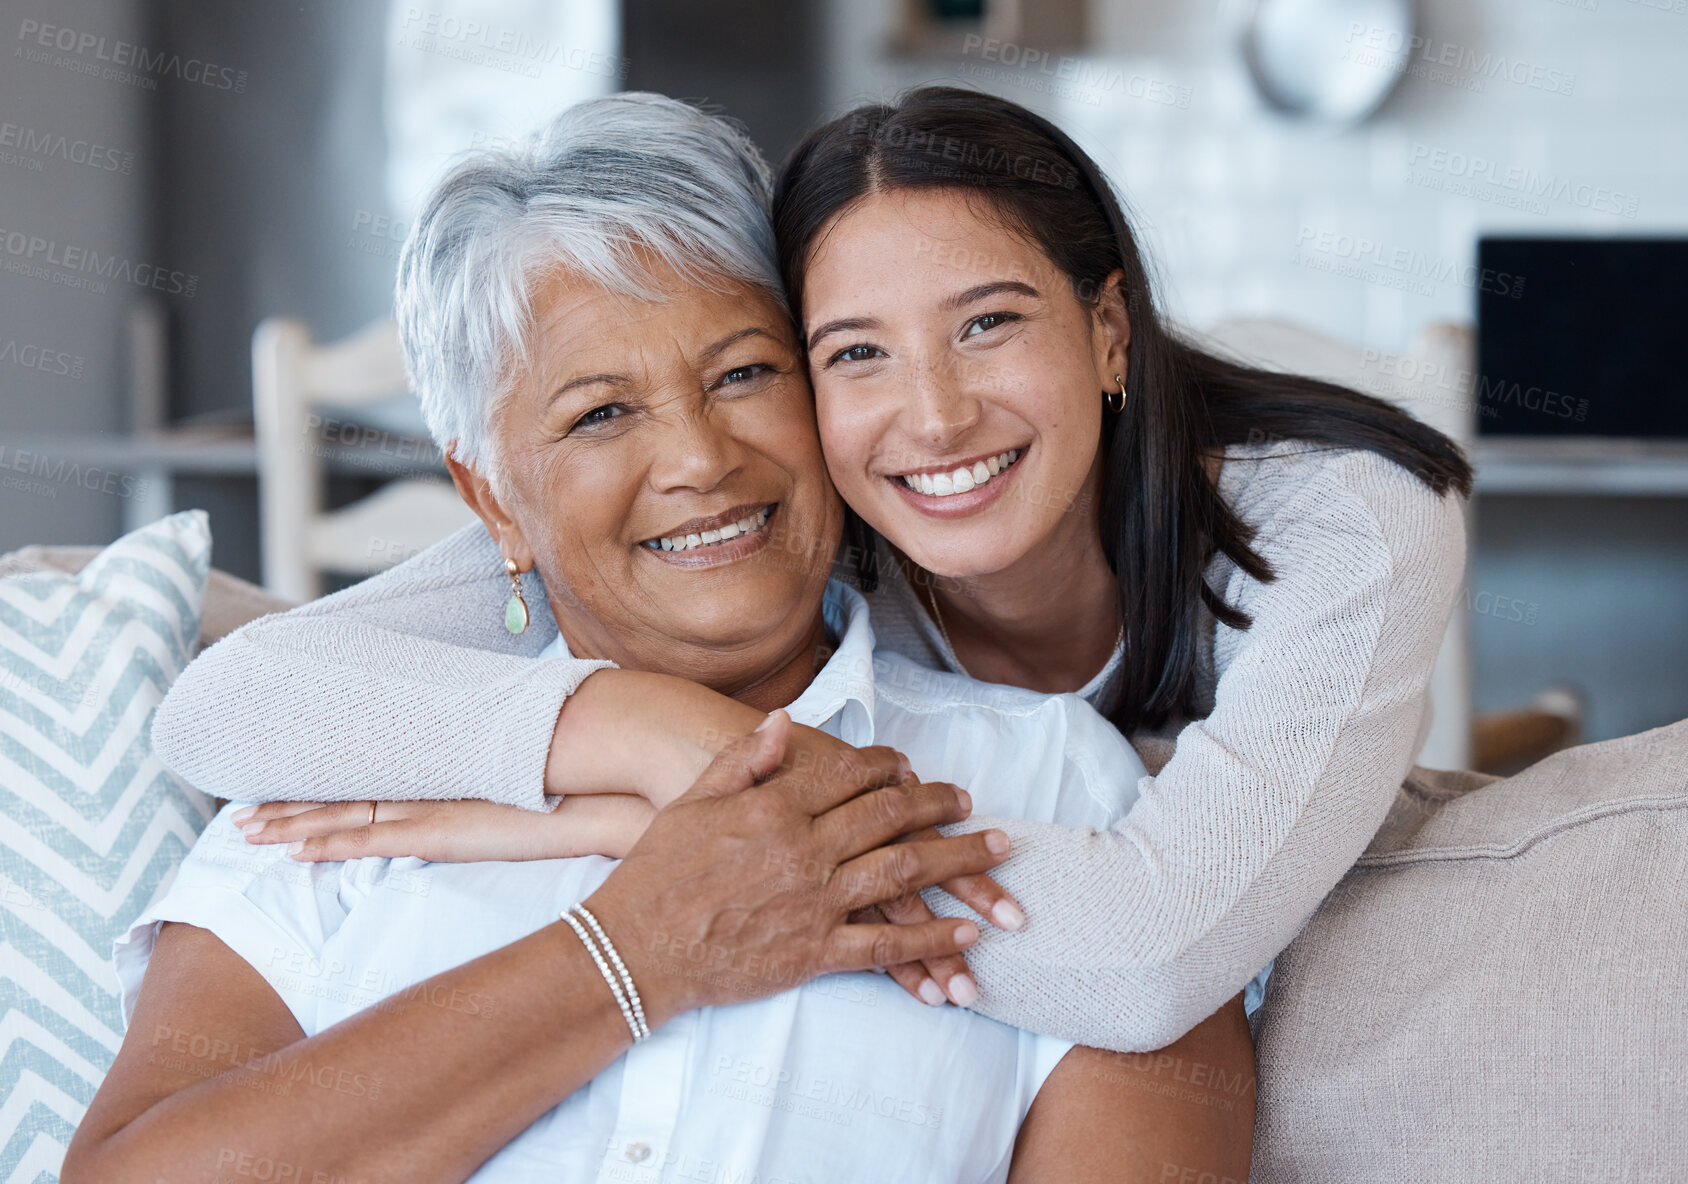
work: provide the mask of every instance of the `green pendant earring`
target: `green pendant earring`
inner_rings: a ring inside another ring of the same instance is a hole
[[[505,606],[504,623],[508,632],[514,635],[524,634],[528,627],[530,618],[523,594],[519,571],[514,560],[506,558],[505,569],[511,581],[511,597]]]

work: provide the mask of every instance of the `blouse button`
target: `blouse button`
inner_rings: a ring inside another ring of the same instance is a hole
[[[625,1148],[625,1158],[632,1163],[641,1163],[651,1155],[651,1148],[646,1143],[632,1143]]]

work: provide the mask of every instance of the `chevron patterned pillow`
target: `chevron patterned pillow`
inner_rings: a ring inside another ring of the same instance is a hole
[[[168,772],[151,750],[150,729],[156,707],[194,652],[209,571],[211,540],[204,511],[176,513],[116,540],[75,576],[48,572],[0,578],[0,1180],[56,1181],[65,1148],[122,1041],[118,986],[110,961],[112,942],[161,889],[213,813],[210,801]]]

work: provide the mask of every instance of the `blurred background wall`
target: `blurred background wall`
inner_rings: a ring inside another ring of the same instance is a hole
[[[399,246],[421,185],[455,151],[524,129],[564,103],[618,89],[648,89],[720,103],[777,159],[814,122],[921,82],[945,81],[1001,93],[1051,116],[1094,153],[1120,187],[1159,266],[1162,298],[1174,316],[1196,327],[1244,314],[1291,318],[1383,357],[1406,350],[1428,322],[1472,322],[1476,295],[1468,275],[1481,234],[1685,235],[1688,225],[1688,0],[1420,0],[1414,53],[1383,105],[1365,121],[1340,126],[1289,118],[1262,102],[1239,49],[1254,3],[1096,0],[1015,5],[1020,35],[967,37],[930,18],[971,6],[927,0],[298,0],[282,5],[183,0],[16,0],[0,19],[0,245],[0,551],[33,542],[103,542],[168,503],[211,509],[218,566],[258,580],[257,483],[250,451],[252,331],[263,317],[285,313],[332,340],[387,314]],[[1688,509],[1678,460],[1617,494],[1493,487],[1475,499],[1466,613],[1479,709],[1511,707],[1558,683],[1586,695],[1588,737],[1612,736],[1688,716]],[[1345,54],[1368,53],[1375,3],[1357,1],[1335,33]],[[189,430],[196,437],[140,446],[136,433]],[[371,487],[375,478],[339,473],[337,497]]]

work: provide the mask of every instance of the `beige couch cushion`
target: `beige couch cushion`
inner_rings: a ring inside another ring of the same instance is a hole
[[[1260,1071],[1254,1181],[1666,1181],[1688,1174],[1688,721],[1628,738],[1566,750],[1506,780],[1415,770],[1371,848],[1277,961],[1256,1026]]]
[[[291,608],[294,604],[251,583],[214,568],[210,571],[198,648],[203,649],[245,623],[261,616]],[[31,545],[0,556],[0,578],[23,573],[50,570],[76,575],[102,548],[92,546],[53,546]]]

